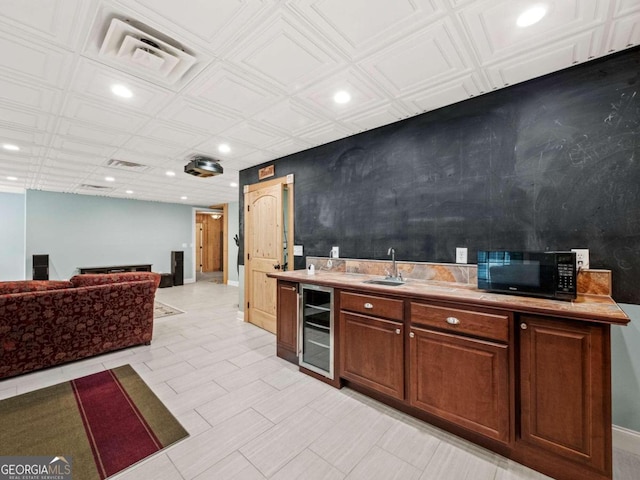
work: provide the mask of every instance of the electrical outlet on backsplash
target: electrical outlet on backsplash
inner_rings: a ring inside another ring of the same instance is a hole
[[[590,268],[589,255],[589,249],[571,249],[571,251],[576,253],[576,266],[582,270],[586,270]]]

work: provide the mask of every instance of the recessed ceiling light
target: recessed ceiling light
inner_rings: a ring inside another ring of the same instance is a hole
[[[224,153],[229,153],[231,150],[230,146],[227,144],[220,144],[218,148],[219,152]]]
[[[2,145],[3,149],[10,151],[19,151],[20,149],[20,147],[16,145],[12,144],[4,144]]]
[[[176,175],[174,171],[169,170],[165,172],[167,176],[168,176],[172,177]]]
[[[128,194],[132,194],[135,192],[132,190],[126,190],[126,193]]]
[[[538,22],[546,15],[547,11],[547,6],[542,4],[538,4],[528,9],[518,16],[516,23],[520,27],[527,27],[532,25]]]
[[[110,182],[114,182],[115,180],[115,178],[110,176],[106,176],[108,177],[105,177],[105,181]]]
[[[112,93],[117,96],[124,98],[130,98],[133,96],[133,92],[127,87],[121,84],[116,84],[111,87],[111,89]]]
[[[333,98],[336,103],[341,104],[348,103],[351,99],[351,95],[346,91],[342,90],[337,92],[336,92]]]
[[[181,196],[180,199],[182,200],[186,200],[189,198],[186,196]]]
[[[232,182],[231,181],[230,186],[236,188],[234,187],[238,187],[238,183],[234,182]]]
[[[6,179],[12,181],[17,181],[18,179],[17,177],[13,176],[7,176]]]

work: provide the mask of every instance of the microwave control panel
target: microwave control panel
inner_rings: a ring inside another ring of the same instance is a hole
[[[574,282],[574,270],[573,265],[569,264],[558,264],[558,283],[557,287],[559,291],[573,291],[575,287]]]
[[[575,257],[575,253],[558,253],[556,258],[557,274],[557,292],[570,293],[576,293],[576,278]]]

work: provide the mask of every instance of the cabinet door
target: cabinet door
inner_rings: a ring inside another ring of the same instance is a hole
[[[521,316],[520,321],[520,351],[521,441],[606,472],[611,469],[610,388],[608,343],[609,339],[609,327],[605,325],[588,325],[539,317]]]
[[[409,400],[412,405],[425,411],[491,438],[508,443],[510,423],[508,349],[507,345],[446,333],[412,327],[410,334],[410,373]]]
[[[297,346],[298,324],[298,305],[297,284],[289,282],[278,281],[277,338],[277,356],[297,364]]]
[[[340,349],[341,376],[385,394],[400,399],[404,399],[404,368],[403,323],[380,319],[363,315],[341,312],[340,317],[341,340]]]

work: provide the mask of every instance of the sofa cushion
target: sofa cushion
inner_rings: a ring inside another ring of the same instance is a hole
[[[86,274],[76,275],[69,280],[76,287],[80,287],[100,285],[128,282],[143,281],[154,280],[157,286],[160,280],[160,275],[155,273],[147,272],[120,272],[122,273],[104,274]]]
[[[22,281],[16,281],[0,282],[0,295],[26,292],[41,291],[56,290],[70,288],[74,286],[70,281],[64,280],[56,281],[58,280],[42,280],[38,281],[30,280],[26,280]]]

